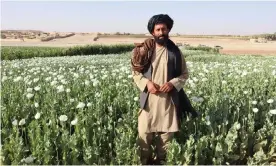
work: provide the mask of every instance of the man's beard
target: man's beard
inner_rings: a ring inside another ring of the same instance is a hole
[[[160,45],[165,45],[167,43],[168,39],[168,35],[162,35],[160,36],[154,36],[155,42],[159,44]],[[164,38],[159,38],[162,37]]]

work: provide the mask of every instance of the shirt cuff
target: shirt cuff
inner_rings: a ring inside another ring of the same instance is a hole
[[[173,84],[173,85],[176,89],[178,92],[183,88],[181,83],[180,82],[179,78],[174,78],[169,81],[169,82]]]

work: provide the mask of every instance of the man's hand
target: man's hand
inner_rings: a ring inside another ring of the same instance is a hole
[[[162,92],[166,93],[171,91],[173,88],[174,87],[172,83],[170,82],[169,82],[165,83],[165,84],[161,86],[159,91]]]
[[[160,85],[159,87],[159,85],[152,82],[153,81],[148,81],[147,86],[147,88],[149,92],[154,94],[159,92]]]

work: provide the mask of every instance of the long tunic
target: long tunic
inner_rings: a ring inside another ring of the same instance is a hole
[[[176,109],[168,93],[159,92],[156,94],[149,94],[145,109],[139,109],[138,116],[138,131],[143,133],[158,132],[175,132],[179,131],[178,121],[177,120]],[[152,63],[152,79],[151,81],[161,86],[167,82],[167,72],[168,52],[166,47],[156,47],[156,51],[153,55],[151,63]],[[182,75],[178,77],[171,80],[170,81],[178,91],[182,88],[188,78],[188,72],[185,60],[181,53],[183,63],[182,64]],[[149,80],[142,75],[142,73],[133,72],[133,78],[136,84],[141,91],[145,89]]]

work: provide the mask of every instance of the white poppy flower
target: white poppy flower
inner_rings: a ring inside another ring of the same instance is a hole
[[[273,70],[272,72],[273,73],[271,74],[276,76],[276,70]]]
[[[34,80],[33,78],[33,82],[38,82],[39,80],[39,78],[35,78]]]
[[[25,124],[26,123],[25,119],[21,119],[19,122],[20,127],[21,126]]]
[[[65,92],[64,91],[64,87],[65,86],[61,85],[57,87],[57,93]]]
[[[27,88],[27,92],[29,93],[32,92],[33,89],[31,88]]]
[[[78,119],[76,117],[72,122],[71,120],[71,125],[76,125],[78,121]]]
[[[91,83],[87,80],[85,80],[85,85],[89,85]]]
[[[18,121],[15,119],[12,123],[12,125],[17,126],[18,125]]]
[[[204,82],[208,80],[208,79],[204,77],[202,80]]]
[[[68,120],[68,117],[65,115],[61,115],[59,118],[60,121],[64,122]]]
[[[41,115],[40,113],[36,113],[35,118],[35,119],[39,119]]]
[[[87,107],[89,107],[93,105],[89,102],[88,104],[87,102]]]
[[[198,80],[195,76],[193,79],[194,82],[198,82]]]
[[[2,78],[2,82],[3,82],[9,78],[7,76],[3,76]]]
[[[14,81],[15,82],[17,82],[23,79],[21,76],[19,76],[15,78]]]
[[[226,119],[225,124],[228,125],[229,121],[228,123],[228,119],[227,121]]]
[[[53,81],[49,84],[53,86],[56,85],[58,82],[54,80],[55,81]]]
[[[258,108],[253,108],[253,112],[256,113],[259,111]]]
[[[274,102],[274,100],[273,99],[268,99],[270,100],[266,100],[268,101],[266,102],[270,104]]]
[[[240,123],[237,123],[235,127],[236,127],[236,128],[238,131],[241,127]]]
[[[32,163],[34,161],[34,157],[30,156],[28,157],[24,160],[26,163]]]
[[[42,88],[40,86],[36,86],[34,89],[36,91],[38,91]]]
[[[128,75],[128,78],[132,78],[133,76],[132,75]]]
[[[109,76],[105,75],[104,74],[103,79],[105,79]]]
[[[48,77],[44,80],[47,82],[51,80],[51,77]]]
[[[81,102],[79,102],[76,108],[84,108],[85,107],[85,103]]]
[[[25,96],[29,99],[31,98],[35,95],[30,93],[29,93]]]
[[[242,75],[245,76],[248,74],[247,71],[243,71]]]
[[[204,74],[202,73],[200,73],[197,75],[204,76]]]
[[[62,79],[61,82],[63,84],[67,84],[68,82],[64,79]]]
[[[194,82],[192,79],[188,79],[188,83],[191,84],[195,83]]]
[[[99,83],[98,79],[97,81],[96,79],[93,83],[93,85],[94,87],[98,85]]]
[[[76,78],[78,78],[80,76],[76,73],[75,73],[72,75]]]
[[[255,105],[257,104],[257,101],[252,101],[252,104]]]
[[[276,114],[276,109],[272,109],[274,110],[270,110],[269,112],[274,115]]]
[[[37,109],[39,106],[39,105],[36,101],[36,103],[34,103],[34,105]]]

